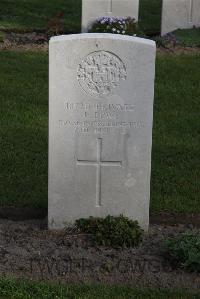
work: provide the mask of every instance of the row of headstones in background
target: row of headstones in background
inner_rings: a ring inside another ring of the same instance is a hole
[[[162,14],[161,35],[164,35],[177,29],[183,29],[192,28],[193,26],[200,27],[200,0],[163,0],[162,9]],[[125,17],[129,16],[135,18],[136,22],[138,20],[139,6],[139,0],[82,0],[82,32],[88,32],[93,22],[99,17],[106,16]]]
[[[139,4],[139,0],[82,0],[82,32],[86,32],[90,29],[92,24],[97,18],[105,16],[120,17],[131,17],[138,21]]]
[[[149,223],[149,209],[152,135],[154,84],[156,47],[154,42],[150,40],[120,35],[92,33],[53,37],[50,41],[50,80],[49,89],[50,93],[49,108],[49,229],[61,229],[68,225],[73,224],[76,219],[92,216],[99,217],[110,215],[118,216],[122,214],[134,220],[138,220],[142,228],[147,230]]]
[[[200,0],[163,0],[162,15],[161,35],[164,35],[177,29],[188,29],[194,27],[192,26],[200,27]]]

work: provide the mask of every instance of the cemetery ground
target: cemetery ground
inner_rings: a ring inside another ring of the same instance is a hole
[[[162,242],[168,237],[174,237],[183,232],[196,232],[200,223],[199,184],[199,107],[198,102],[200,97],[199,80],[200,58],[199,49],[200,37],[198,29],[176,31],[176,35],[184,46],[196,46],[188,50],[158,51],[156,69],[151,188],[151,224],[149,235],[145,235],[142,243],[138,248],[119,250],[118,249],[92,246],[89,236],[68,232],[47,232],[46,219],[23,220],[23,218],[32,218],[35,214],[39,219],[46,215],[47,202],[48,99],[48,60],[47,45],[40,45],[11,43],[10,50],[0,50],[0,88],[1,92],[0,131],[1,156],[0,193],[1,216],[8,219],[0,219],[0,276],[39,281],[43,280],[51,282],[73,283],[67,286],[44,283],[33,283],[2,278],[0,282],[0,298],[80,298],[174,298],[178,299],[199,298],[200,279],[198,273],[189,273],[172,266],[162,255]],[[0,12],[0,26],[3,38],[12,30],[15,34],[35,31],[40,34],[45,32],[48,20],[55,16],[55,11],[66,10],[66,1],[27,1],[26,4],[16,0],[7,1],[1,0]],[[141,27],[149,36],[159,32],[160,16],[160,0],[141,0]],[[80,32],[80,0],[73,1],[73,6],[69,0],[65,17],[65,26],[68,32]],[[122,284],[127,283],[140,289],[136,290],[128,286],[110,286],[114,283]],[[86,283],[86,285],[75,285],[74,283]],[[15,217],[22,221],[14,221]],[[177,222],[182,224],[170,225]],[[27,9],[28,14],[23,13]],[[167,222],[164,226],[161,222]]]
[[[187,288],[191,292],[199,290],[199,275],[194,273],[188,273],[181,269],[172,269],[169,262],[165,260],[162,254],[162,243],[168,236],[176,236],[182,232],[193,232],[198,230],[200,209],[199,202],[198,164],[199,146],[198,137],[199,131],[198,120],[199,78],[200,56],[195,54],[173,54],[157,56],[156,71],[153,142],[151,196],[151,214],[165,216],[168,212],[175,223],[182,214],[182,225],[169,226],[167,216],[166,225],[151,225],[149,235],[145,235],[143,242],[138,248],[119,250],[108,248],[91,246],[88,236],[67,233],[52,233],[47,231],[46,220],[33,220],[15,221],[1,218],[0,225],[1,242],[0,255],[0,272],[2,276],[36,280],[46,280],[50,282],[86,283],[129,283],[138,287],[153,288],[164,288],[176,290]],[[1,139],[1,186],[0,190],[1,206],[6,207],[31,208],[39,208],[41,215],[45,215],[47,204],[47,143],[48,121],[48,54],[44,52],[1,50],[0,55],[1,121],[0,133]],[[164,298],[170,294],[165,291],[138,291],[123,287],[118,291],[108,287],[103,288],[92,285],[85,295],[85,286],[79,289],[84,298],[101,298],[103,292],[112,298],[130,298],[130,292],[132,297],[140,298]],[[36,294],[46,292],[50,298],[51,286],[47,285],[30,284],[25,282],[19,288],[16,281],[10,281],[10,291],[19,294],[18,298],[24,298],[27,290],[31,288]],[[65,294],[69,292],[74,293],[78,292],[76,285],[68,288],[64,287],[54,287],[54,292]],[[182,293],[174,295],[170,293],[171,298],[196,298],[197,295]],[[195,219],[194,226],[189,224],[188,220],[190,216]],[[2,285],[7,285],[8,280],[2,280]],[[17,215],[22,218],[27,216]]]
[[[1,0],[0,13],[0,31],[24,33],[25,32],[45,32],[48,28],[49,21],[54,20],[62,11],[64,14],[61,18],[61,23],[62,21],[66,33],[76,33],[80,32],[81,24],[81,0],[67,0],[49,1],[29,0],[25,3],[19,0],[10,0],[9,2],[5,0]],[[140,0],[140,7],[139,24],[140,28],[145,34],[153,36],[160,34],[161,12],[162,0]],[[192,40],[194,39],[199,45],[200,43],[199,31],[191,28],[189,42],[188,39],[188,34],[183,31],[177,33],[177,37],[181,36],[181,41],[191,43],[191,35],[193,35]]]
[[[38,0],[29,0],[25,3],[19,0],[1,0],[0,13],[0,41],[7,37],[10,41],[20,40],[31,40],[34,42],[46,41],[46,33],[51,33],[57,31],[57,30],[66,33],[78,33],[81,29],[81,0],[66,0],[50,1],[46,0],[42,1]],[[160,34],[161,18],[161,12],[162,0],[140,0],[139,17],[139,28],[142,34],[149,36],[156,36]],[[200,35],[198,29],[193,28],[189,30],[179,30],[174,32],[175,39],[182,45],[187,46],[200,46]]]

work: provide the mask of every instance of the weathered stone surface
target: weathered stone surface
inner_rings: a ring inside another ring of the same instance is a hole
[[[200,0],[163,0],[162,17],[161,35],[164,35],[177,29],[183,29],[192,28],[193,26],[200,27]]]
[[[99,17],[107,16],[120,17],[133,17],[137,22],[138,18],[139,4],[139,0],[82,0],[82,32],[87,32],[93,22]]]
[[[82,34],[74,35],[53,37],[50,41],[49,128],[49,229],[59,229],[71,224],[77,219],[91,216],[102,217],[109,215],[125,215],[139,222],[144,229],[148,229],[149,219],[150,179],[154,84],[155,52],[155,43],[149,40],[119,35],[105,34]]]

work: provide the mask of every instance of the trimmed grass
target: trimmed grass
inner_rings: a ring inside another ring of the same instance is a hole
[[[181,45],[188,46],[193,46],[200,47],[200,28],[195,28],[191,29],[184,29],[180,30],[180,29],[173,32],[173,33],[176,37]]]
[[[134,289],[130,287],[126,286],[85,285],[70,285],[66,286],[62,285],[55,285],[44,283],[36,283],[25,281],[18,281],[6,279],[0,279],[0,298],[31,299],[52,299],[64,299],[68,298],[73,299],[127,299],[169,299],[199,299],[200,295],[198,294],[180,291],[156,290],[145,289],[141,290]]]
[[[140,7],[139,22],[139,26],[142,31],[146,34],[151,36],[152,35],[156,35],[160,34],[161,26],[161,16],[162,4],[162,0],[140,0]]]
[[[47,170],[48,166],[47,155],[48,109],[48,54],[40,53],[1,51],[0,56],[0,140],[1,155],[0,160],[0,206],[47,207]],[[155,94],[153,145],[151,196],[151,211],[200,212],[199,196],[200,192],[199,179],[199,136],[200,132],[199,123],[199,102],[200,94],[199,83],[200,55],[182,55],[178,56],[165,56],[157,58]]]
[[[19,53],[11,52],[0,52],[0,112],[0,146],[1,150],[0,167],[0,197],[1,205],[33,206],[44,207],[47,203],[47,151],[48,93],[48,58],[46,54]]]
[[[21,31],[29,30],[34,29],[39,29],[43,30],[47,27],[48,20],[56,16],[56,14],[62,11],[64,12],[64,20],[65,28],[66,32],[71,32],[75,33],[80,32],[81,24],[81,0],[56,0],[58,1],[49,0],[1,0],[0,7],[0,29],[9,29]],[[161,5],[161,0],[140,0],[140,23],[141,29],[147,33],[156,33],[160,31]]]
[[[199,104],[200,92],[199,85],[200,75],[199,71],[200,65],[200,56],[196,55],[180,55],[176,56],[165,56],[157,58],[155,93],[154,118],[153,143],[152,170],[151,210],[156,211],[165,210],[169,211],[186,212],[200,212],[200,204],[199,199],[200,191],[199,176],[200,178],[199,161],[199,152],[200,148],[199,139],[200,134],[199,119]]]
[[[80,32],[81,14],[81,0],[41,0],[1,0],[0,7],[0,28],[9,29],[22,30],[41,29],[45,29],[47,25],[49,19],[53,18],[59,13],[63,11],[64,12],[65,22],[66,31],[73,32]]]

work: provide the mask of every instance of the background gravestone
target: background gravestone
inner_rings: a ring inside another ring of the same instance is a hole
[[[49,89],[50,93],[49,106],[49,229],[58,229],[72,223],[77,219],[91,216],[102,217],[109,215],[118,215],[122,214],[138,221],[144,229],[148,229],[149,219],[150,179],[153,109],[155,54],[155,43],[149,40],[119,35],[101,34],[96,33],[53,37],[50,41],[50,82]]]
[[[87,32],[93,22],[98,18],[103,16],[124,17],[129,17],[127,16],[133,17],[137,22],[138,18],[139,4],[139,0],[82,0],[82,32]]]
[[[162,18],[161,35],[163,35],[173,31],[177,29],[188,29],[194,27],[192,26],[200,27],[200,0],[163,0],[162,14]]]

